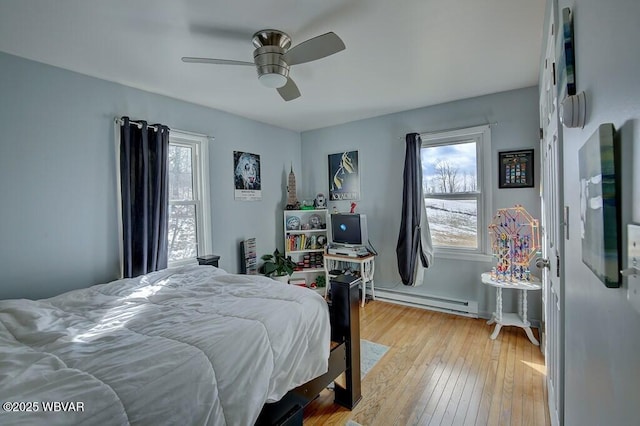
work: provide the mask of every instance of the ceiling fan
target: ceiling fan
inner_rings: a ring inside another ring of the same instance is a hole
[[[290,66],[317,60],[339,52],[345,49],[344,43],[335,33],[331,32],[309,39],[289,49],[291,45],[291,38],[285,33],[278,30],[269,29],[256,32],[252,38],[253,45],[257,48],[253,52],[254,62],[250,62],[210,58],[182,57],[182,62],[193,63],[256,66],[259,80],[266,87],[275,88],[286,102],[300,97],[300,92],[296,84],[289,76]]]

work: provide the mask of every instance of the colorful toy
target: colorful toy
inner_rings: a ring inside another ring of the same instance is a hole
[[[520,204],[510,208],[499,209],[489,226],[490,237],[492,241],[492,250],[499,263],[492,269],[491,276],[493,280],[510,282],[521,281],[531,281],[531,275],[529,267],[531,260],[538,252],[540,248],[539,226],[538,220],[533,218]]]

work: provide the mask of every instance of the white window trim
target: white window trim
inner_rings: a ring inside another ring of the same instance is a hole
[[[439,132],[425,133],[421,134],[422,147],[450,144],[458,141],[471,140],[476,141],[476,156],[477,162],[478,184],[482,190],[478,197],[478,249],[468,249],[434,246],[434,257],[441,258],[487,262],[493,260],[491,245],[488,234],[488,226],[493,214],[492,208],[491,141],[491,131],[489,125],[478,126]],[[473,195],[461,193],[459,198],[469,198]]]
[[[169,144],[188,146],[193,148],[194,160],[192,164],[193,168],[193,194],[196,207],[196,228],[198,244],[198,256],[202,256],[212,252],[211,213],[209,178],[209,172],[208,137],[204,135],[183,131],[171,129],[169,136]],[[191,264],[197,264],[197,258],[192,258],[168,262],[168,267],[181,266]],[[170,202],[170,204],[181,204],[181,202]],[[190,200],[187,204],[193,204]]]

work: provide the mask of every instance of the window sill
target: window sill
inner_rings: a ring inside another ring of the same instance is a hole
[[[184,259],[176,261],[168,262],[168,267],[177,267],[189,265],[198,265],[198,262],[196,258],[192,258],[188,259]]]
[[[434,252],[434,257],[437,258],[457,260],[464,260],[480,262],[492,262],[494,258],[492,255],[488,255],[483,253],[457,252],[449,251],[438,251],[437,248]]]

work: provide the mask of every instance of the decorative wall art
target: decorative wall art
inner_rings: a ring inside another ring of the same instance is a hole
[[[499,188],[521,188],[534,186],[534,149],[514,151],[499,152]]]
[[[329,181],[329,201],[352,200],[359,200],[360,196],[360,179],[359,174],[358,151],[352,151],[328,155]]]
[[[562,8],[562,31],[560,39],[562,44],[560,51],[560,56],[557,61],[559,82],[558,87],[558,98],[561,102],[567,96],[572,96],[576,94],[574,40],[574,36],[572,14],[570,8]]]
[[[580,228],[582,243],[582,260],[603,283],[607,287],[619,287],[621,283],[619,276],[619,241],[618,202],[616,190],[616,183],[617,175],[615,161],[613,135],[613,125],[608,123],[600,125],[598,129],[585,143],[579,151],[580,199]]]
[[[256,154],[246,153],[247,152],[234,151],[234,177],[235,191],[234,196],[236,200],[243,200],[248,201],[261,200],[260,156]]]

